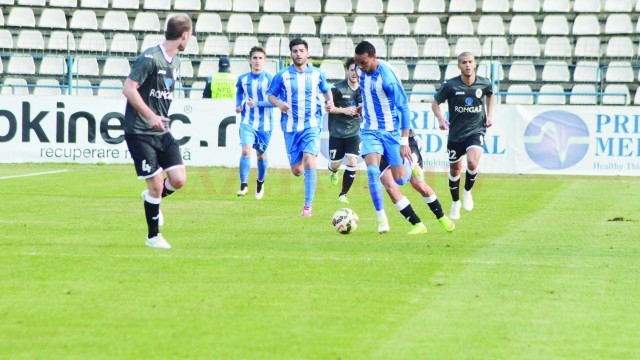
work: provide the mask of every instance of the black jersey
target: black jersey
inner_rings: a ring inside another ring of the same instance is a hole
[[[356,116],[350,116],[342,114],[329,114],[329,123],[328,121],[329,132],[331,137],[344,138],[352,137],[358,135],[360,130],[360,119]],[[362,103],[360,89],[352,90],[349,86],[347,80],[343,80],[333,85],[331,89],[333,97],[334,106],[337,107],[344,108],[352,106],[357,106]]]
[[[472,135],[486,133],[486,95],[493,95],[491,80],[483,77],[477,76],[475,82],[471,85],[467,85],[462,82],[461,76],[457,76],[442,83],[440,89],[434,97],[439,104],[448,101],[449,113],[449,141],[454,142],[459,142]]]
[[[168,117],[169,108],[173,99],[173,94],[178,76],[179,72],[179,60],[176,55],[170,64],[166,59],[160,45],[158,45],[144,51],[136,60],[128,77],[141,85],[137,90],[143,100],[155,114]],[[125,125],[125,132],[131,134],[144,134],[159,135],[167,132],[169,130],[158,131],[150,127],[147,122],[132,105],[127,102],[124,119]]]

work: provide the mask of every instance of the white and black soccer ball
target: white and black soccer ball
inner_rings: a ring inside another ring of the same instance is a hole
[[[342,208],[335,212],[332,218],[332,224],[337,232],[343,234],[348,234],[356,230],[359,220],[357,214],[352,210],[348,208]]]

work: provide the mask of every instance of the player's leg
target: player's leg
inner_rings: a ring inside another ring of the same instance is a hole
[[[241,151],[241,156],[239,162],[239,167],[240,189],[235,193],[239,196],[245,196],[248,191],[248,180],[251,164],[251,156],[252,148],[256,140],[255,131],[252,127],[244,124],[241,124],[239,131],[242,150]]]
[[[302,159],[302,164],[304,168],[305,201],[305,204],[303,208],[302,216],[311,216],[314,197],[317,184],[317,179],[316,158],[319,151],[320,129],[318,128],[308,128],[303,131],[301,141],[303,154]]]
[[[257,133],[257,144],[254,144],[254,148],[256,149],[257,159],[258,176],[256,186],[256,191],[255,195],[256,199],[260,200],[264,195],[264,184],[267,172],[268,164],[268,160],[266,152],[271,136],[271,131],[263,131]]]
[[[450,193],[452,198],[452,203],[449,217],[453,220],[460,219],[460,211],[461,205],[459,193],[460,181],[460,174],[462,167],[462,157],[464,154],[464,148],[461,143],[457,143],[449,142],[447,146],[449,157],[450,167],[448,176]]]
[[[387,170],[383,171],[380,177],[380,180],[386,191],[397,209],[402,215],[406,219],[411,223],[413,227],[408,234],[423,234],[427,232],[426,226],[422,222],[418,215],[416,214],[409,201],[400,190],[399,186],[393,178],[388,168]]]
[[[390,166],[391,173],[394,179],[399,185],[403,185],[408,182],[411,176],[411,168],[409,162],[405,162],[400,153],[400,135],[399,131],[394,132],[380,132],[381,142],[384,150],[383,153],[387,160]]]
[[[483,151],[482,147],[477,145],[473,145],[468,147],[466,152],[467,162],[467,168],[466,172],[464,190],[462,195],[463,199],[463,206],[465,210],[469,211],[473,211],[474,204],[471,192],[477,178],[478,172],[478,164]]]
[[[390,228],[389,227],[388,220],[384,208],[383,187],[380,180],[381,173],[380,170],[380,153],[372,152],[364,155],[364,159],[367,166],[368,184],[370,194],[378,219],[378,232],[382,234],[388,232]],[[368,151],[367,149],[372,147],[363,144],[363,152]]]
[[[339,180],[337,172],[338,172],[339,168],[342,163],[344,155],[344,150],[342,146],[341,139],[330,136],[329,141],[329,158],[328,169],[330,172],[330,181],[332,185],[337,185]]]
[[[346,168],[343,175],[343,180],[342,189],[338,199],[339,202],[347,203],[349,202],[346,196],[352,186],[356,176],[358,163],[358,159],[360,151],[360,140],[359,136],[356,136],[344,139],[342,148],[346,156]]]

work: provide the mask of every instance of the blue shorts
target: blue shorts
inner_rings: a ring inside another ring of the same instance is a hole
[[[390,166],[399,166],[403,164],[403,160],[400,154],[400,144],[401,134],[400,130],[391,131],[369,130],[361,130],[362,155],[364,158],[367,154],[376,153],[385,156]]]
[[[285,144],[290,166],[292,166],[302,161],[303,153],[309,153],[315,156],[318,154],[320,147],[320,137],[321,129],[317,126],[312,128],[307,128],[299,132],[284,132]]]
[[[252,144],[254,149],[263,154],[265,153],[269,144],[271,136],[271,131],[259,131],[254,129],[251,125],[245,124],[241,124],[239,130],[241,144],[244,148],[245,145]]]

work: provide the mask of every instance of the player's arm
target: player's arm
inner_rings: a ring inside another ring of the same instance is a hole
[[[266,100],[257,101],[256,106],[258,107],[271,108],[276,107],[268,99]],[[266,73],[268,74],[266,75],[269,80],[269,87],[271,83],[273,79],[273,78],[270,74]]]
[[[242,86],[241,79],[243,78],[239,77],[236,86],[237,89],[236,94],[236,110],[235,108],[236,113],[241,113],[243,108],[244,92],[244,87]]]
[[[284,85],[283,82],[281,72],[274,76],[267,92],[268,97],[268,101],[275,107],[279,108],[282,113],[286,113],[291,109],[291,105],[279,99],[277,95],[279,95]]]
[[[131,106],[146,120],[150,127],[156,130],[161,131],[165,130],[165,124],[171,120],[168,118],[155,114],[147,104],[145,103],[137,90],[140,86],[139,83],[130,78],[127,78],[123,86],[123,94]]]
[[[327,111],[331,113],[332,110],[334,109],[333,98],[331,91],[326,91],[322,93],[325,100],[325,106]]]
[[[485,127],[491,127],[492,125],[492,116],[494,104],[493,100],[493,93],[488,93],[486,96],[486,102],[487,112],[485,124]]]
[[[408,98],[402,86],[402,84],[396,76],[392,76],[390,79],[390,86],[393,93],[393,101],[400,114],[400,123],[401,135],[400,152],[402,157],[411,161],[411,150],[409,146],[409,134],[411,126],[411,115],[408,103]]]
[[[442,130],[447,130],[449,127],[449,120],[445,119],[440,108],[440,104],[446,100],[446,83],[443,83],[441,87],[434,97],[434,100],[432,104],[432,111],[439,123],[439,128]]]

